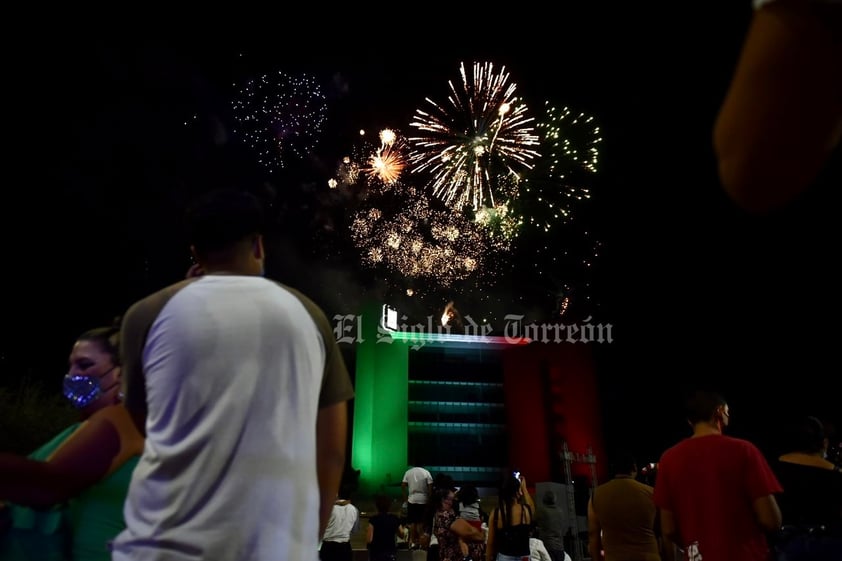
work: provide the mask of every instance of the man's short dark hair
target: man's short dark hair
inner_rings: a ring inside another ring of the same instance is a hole
[[[795,451],[813,454],[820,451],[824,448],[824,442],[825,436],[824,426],[821,420],[813,416],[807,416],[798,419],[787,427],[785,435],[787,441],[790,447],[790,451]]]
[[[638,469],[636,458],[630,450],[624,449],[620,449],[614,453],[611,463],[611,467],[613,468],[613,474],[630,474]]]
[[[392,499],[387,495],[383,494],[379,494],[375,496],[375,505],[378,513],[388,513],[392,503]]]
[[[727,404],[724,398],[717,393],[705,390],[699,390],[692,393],[686,403],[686,410],[687,420],[692,424],[710,420],[718,408]]]
[[[188,208],[185,215],[185,223],[188,242],[200,256],[204,256],[229,249],[234,245],[261,233],[264,225],[263,208],[258,198],[248,192],[231,189],[221,189],[208,192],[196,199]]]
[[[469,485],[462,485],[458,492],[458,501],[466,505],[471,505],[479,501],[479,494],[478,490],[475,486],[467,484]]]

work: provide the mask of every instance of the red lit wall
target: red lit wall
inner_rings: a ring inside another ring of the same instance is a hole
[[[606,480],[607,468],[595,371],[589,347],[579,344],[533,344],[507,349],[503,354],[505,402],[509,435],[510,464],[524,473],[530,486],[537,482],[557,480],[553,473],[554,458],[561,453],[561,442],[566,441],[570,451],[585,454],[590,446],[597,461],[597,476],[600,482]],[[574,462],[571,466],[573,475],[591,476],[590,465]]]

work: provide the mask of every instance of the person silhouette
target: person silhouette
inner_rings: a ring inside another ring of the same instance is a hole
[[[842,136],[842,40],[842,2],[831,0],[756,0],[753,15],[736,68],[714,124],[713,139],[721,185],[737,205],[751,212],[760,213],[770,212],[785,206],[808,188],[814,181],[840,143]]]

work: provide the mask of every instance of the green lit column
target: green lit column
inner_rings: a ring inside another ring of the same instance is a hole
[[[406,343],[393,340],[377,331],[383,307],[381,303],[369,303],[363,311],[361,325],[362,335],[356,346],[355,394],[353,419],[352,466],[360,470],[359,491],[368,494],[383,492],[397,494],[402,476],[407,468],[408,434],[408,364],[409,350]]]

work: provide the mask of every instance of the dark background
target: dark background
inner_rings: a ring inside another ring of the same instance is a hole
[[[655,455],[688,432],[680,411],[683,390],[700,384],[720,390],[731,402],[733,434],[750,438],[770,452],[776,449],[781,421],[796,413],[809,412],[839,424],[836,349],[838,331],[838,207],[840,168],[838,153],[814,188],[782,212],[760,217],[747,215],[731,204],[718,185],[711,143],[713,121],[728,84],[750,16],[748,1],[684,7],[618,8],[612,3],[567,4],[549,11],[526,4],[504,13],[416,7],[400,18],[389,5],[367,13],[313,6],[296,15],[241,8],[230,14],[140,17],[125,14],[101,25],[25,24],[6,50],[4,265],[7,292],[0,357],[0,374],[7,383],[28,375],[56,381],[64,372],[69,346],[80,331],[110,321],[136,299],[182,277],[190,262],[179,225],[185,202],[211,187],[238,185],[251,189],[269,203],[274,222],[268,275],[306,291],[331,314],[354,312],[357,301],[380,285],[352,256],[327,246],[316,219],[328,175],[358,128],[405,123],[426,97],[443,98],[447,79],[457,79],[458,63],[489,60],[506,66],[527,100],[552,99],[596,116],[602,126],[601,169],[575,227],[599,238],[602,248],[591,272],[588,305],[579,312],[614,326],[614,343],[593,346],[609,445],[630,441],[645,455]],[[310,73],[324,85],[329,108],[323,139],[309,160],[269,177],[232,133],[231,99],[237,83],[258,74],[277,71]],[[528,284],[514,263],[503,286],[528,293]],[[454,294],[433,293],[431,315]],[[503,309],[510,304],[503,293],[493,300]],[[479,315],[486,311],[469,307],[461,312]]]

